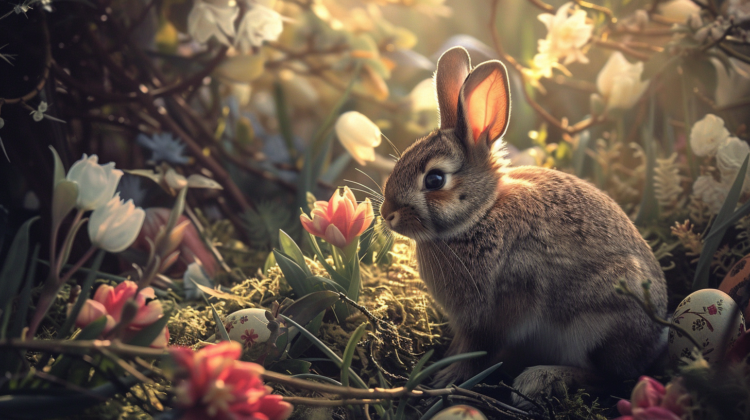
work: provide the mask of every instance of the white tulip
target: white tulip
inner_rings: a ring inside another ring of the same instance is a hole
[[[280,14],[273,10],[260,4],[255,4],[245,15],[240,23],[235,43],[235,47],[243,52],[251,51],[251,47],[260,47],[264,41],[276,41],[279,37],[283,30],[282,18]]]
[[[618,109],[629,109],[635,104],[645,91],[649,84],[649,81],[641,81],[641,76],[643,72],[644,64],[640,62],[632,64],[618,51],[611,54],[607,62],[601,70],[598,75],[596,84],[599,91],[605,99],[607,106],[607,110]]]
[[[719,146],[729,137],[729,131],[725,128],[723,119],[712,114],[707,114],[704,118],[694,124],[690,133],[690,145],[694,154],[698,156],[702,157],[714,154]]]
[[[661,15],[679,22],[686,22],[692,14],[700,12],[700,7],[690,0],[673,0],[659,4],[657,9]]]
[[[354,111],[350,111],[341,115],[338,119],[335,125],[335,130],[340,142],[352,156],[360,165],[366,165],[366,162],[371,162],[375,160],[375,155],[374,148],[380,145],[381,141],[381,134],[380,130],[371,120],[361,113]]]
[[[711,214],[717,214],[721,208],[728,194],[728,187],[723,183],[716,181],[709,175],[702,175],[696,179],[693,185],[693,194],[706,204]]]
[[[124,203],[118,193],[104,205],[97,208],[92,212],[88,224],[88,232],[92,245],[113,253],[121,252],[127,248],[134,242],[140,231],[145,218],[145,211],[133,204],[132,199]]]
[[[82,158],[73,164],[66,177],[66,180],[78,183],[78,196],[76,204],[77,208],[84,210],[92,210],[105,204],[112,198],[123,174],[122,171],[115,169],[115,163],[111,162],[104,165],[98,164],[98,155],[87,156],[85,153]]]
[[[239,12],[239,9],[234,1],[231,1],[225,5],[220,5],[202,0],[195,0],[193,7],[188,17],[188,33],[192,36],[194,40],[200,43],[206,43],[212,36],[216,37],[218,41],[228,46],[231,45],[227,37],[233,37],[235,34],[234,22]]]

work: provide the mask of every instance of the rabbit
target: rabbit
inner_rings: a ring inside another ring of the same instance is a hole
[[[437,373],[433,386],[462,382],[498,361],[524,369],[513,383],[518,391],[533,398],[560,388],[558,382],[570,386],[600,383],[612,378],[636,378],[655,362],[666,347],[666,329],[654,323],[632,298],[617,294],[615,287],[622,280],[643,299],[642,282],[651,280],[650,295],[655,313],[664,318],[668,306],[665,276],[649,245],[615,201],[589,183],[565,172],[537,167],[508,167],[497,151],[508,126],[511,102],[507,70],[499,60],[487,61],[471,69],[469,54],[460,46],[447,51],[439,58],[435,79],[441,128],[418,140],[402,153],[383,189],[384,197],[380,212],[387,229],[415,240],[419,272],[431,295],[446,313],[454,336],[447,355],[484,350],[487,356],[454,364]],[[530,402],[514,394],[514,404],[529,408]]]

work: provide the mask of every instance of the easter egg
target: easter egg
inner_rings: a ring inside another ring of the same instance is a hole
[[[248,349],[255,345],[266,342],[270,338],[271,332],[267,327],[268,321],[265,316],[266,310],[258,308],[253,308],[249,309],[243,309],[235,312],[227,316],[224,320],[224,326],[231,340],[239,342],[243,347],[243,349]],[[218,330],[216,336],[219,337]]]
[[[487,420],[487,417],[479,410],[473,407],[465,405],[455,405],[439,412],[430,419],[433,420]]]
[[[700,350],[704,359],[710,363],[715,363],[722,360],[727,350],[731,348],[735,341],[745,331],[744,318],[738,306],[730,296],[718,289],[703,289],[690,294],[679,304],[674,313],[671,321],[673,325],[678,325],[693,337],[700,345]],[[678,332],[674,329],[670,329],[669,333],[668,346],[670,362],[674,365],[678,364],[683,358],[692,359],[691,354],[694,345],[688,337]]]
[[[730,296],[740,307],[746,319],[750,319],[750,309],[748,304],[750,280],[750,255],[747,255],[734,264],[720,285],[719,289]]]

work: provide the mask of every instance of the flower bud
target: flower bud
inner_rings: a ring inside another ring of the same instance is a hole
[[[121,252],[130,246],[136,239],[145,218],[145,212],[140,208],[135,206],[131,199],[124,203],[117,194],[103,206],[97,208],[92,212],[88,225],[88,231],[91,243],[100,248],[113,253]]]
[[[119,170],[115,169],[115,164],[111,162],[104,165],[98,165],[98,155],[87,156],[85,153],[82,158],[73,164],[66,177],[66,180],[78,183],[78,195],[76,206],[82,210],[92,210],[105,204],[112,198],[114,194],[123,172]]]
[[[360,165],[364,165],[368,162],[374,161],[375,155],[374,148],[380,145],[381,141],[381,135],[380,130],[371,120],[361,113],[355,111],[351,111],[343,114],[339,117],[335,125],[335,130],[340,142],[352,156]]]

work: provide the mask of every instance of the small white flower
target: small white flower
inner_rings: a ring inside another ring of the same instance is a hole
[[[30,115],[32,115],[33,120],[37,122],[41,121],[44,117],[44,113],[46,112],[48,108],[48,104],[44,101],[42,101],[38,106],[37,110],[31,112]]]
[[[694,124],[690,133],[690,145],[694,154],[701,157],[709,156],[714,154],[719,146],[729,137],[729,131],[725,128],[723,119],[713,114],[707,114],[704,118]]]
[[[717,166],[721,174],[721,179],[722,183],[728,186],[732,185],[744,160],[750,152],[750,147],[747,142],[743,141],[736,137],[730,137],[718,147],[716,157]],[[747,171],[742,191],[745,192],[750,188],[750,171]]]
[[[194,40],[200,43],[206,43],[213,35],[220,42],[228,46],[231,45],[227,37],[233,37],[235,34],[234,22],[240,10],[233,1],[225,5],[219,5],[203,0],[195,0],[193,7],[188,17],[188,33],[192,36]]]
[[[689,16],[695,13],[700,13],[700,7],[690,0],[672,0],[667,2],[659,3],[657,9],[661,15],[679,22],[686,22]]]
[[[66,177],[66,180],[78,183],[78,195],[76,206],[82,210],[92,210],[107,203],[113,196],[123,172],[119,170],[115,169],[115,163],[111,162],[104,165],[98,164],[98,155],[87,156],[85,153],[82,158],[73,164]]]
[[[381,141],[381,134],[380,130],[371,120],[361,113],[354,111],[350,111],[341,115],[338,119],[335,125],[335,130],[340,142],[352,156],[360,165],[366,165],[366,162],[371,162],[375,160],[375,155],[374,148],[380,145]]]
[[[135,206],[131,199],[123,203],[118,193],[104,205],[97,208],[92,212],[88,224],[88,232],[92,244],[100,248],[113,253],[121,252],[130,246],[134,242],[140,231],[145,218],[144,210]]]
[[[637,102],[649,85],[649,81],[642,81],[641,76],[643,72],[644,64],[640,62],[632,64],[618,51],[611,54],[607,62],[601,70],[597,78],[597,88],[606,101],[608,110],[615,109],[629,109]]]
[[[591,37],[594,25],[586,23],[586,11],[574,8],[573,3],[569,2],[560,7],[554,15],[546,13],[538,16],[539,20],[544,23],[548,31],[546,39],[539,41],[539,53],[546,54],[556,58],[564,58],[564,64],[569,64],[575,61],[588,64],[588,59],[581,50]]]
[[[702,175],[696,179],[693,185],[693,195],[697,197],[708,206],[709,211],[713,214],[717,214],[721,208],[728,194],[728,187],[722,183],[715,180],[709,175]]]
[[[276,41],[283,30],[282,18],[280,14],[273,10],[260,4],[256,4],[245,14],[240,23],[235,43],[235,47],[241,51],[246,53],[250,51],[252,47],[258,47],[262,45],[264,41]]]

